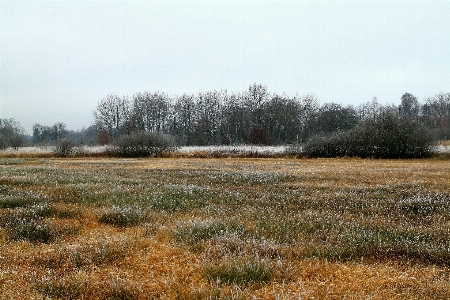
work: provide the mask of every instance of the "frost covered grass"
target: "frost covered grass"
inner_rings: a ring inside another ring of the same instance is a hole
[[[14,240],[17,241],[25,240],[34,243],[49,243],[77,233],[80,226],[75,222],[69,222],[61,220],[50,219],[50,217],[58,216],[58,212],[51,204],[45,203],[40,203],[27,208],[22,208],[6,209],[0,215],[0,224],[6,231],[9,237]]]
[[[266,283],[270,281],[272,276],[271,266],[263,261],[251,259],[252,260],[242,259],[243,260],[229,259],[231,260],[226,260],[216,265],[212,264],[204,266],[205,275],[209,282],[215,283],[220,285],[222,284],[226,285],[235,284],[242,285],[260,283]]]
[[[447,299],[450,288],[450,165],[448,160],[431,159],[409,160],[249,158],[220,159],[166,158],[134,159],[84,158],[2,158],[0,165],[0,294],[8,299],[158,299],[334,299],[338,298],[407,299]]]
[[[184,146],[178,148],[174,151],[163,153],[162,156],[168,158],[284,158],[289,157],[302,156],[301,151],[301,145],[259,146],[261,145],[225,145],[213,146]],[[0,150],[0,158],[49,158],[58,156],[58,151],[55,151],[55,146],[38,146],[34,147],[19,147],[18,149],[10,148],[4,150]],[[73,158],[80,157],[103,157],[118,156],[112,153],[112,147],[107,145],[103,146],[88,146],[84,145],[74,147],[68,156]],[[439,141],[432,151],[439,156],[450,154],[450,141]]]
[[[223,145],[221,146],[185,146],[178,149],[175,153],[171,154],[171,156],[178,157],[201,158],[239,157],[243,158],[246,157],[282,157],[288,155],[288,146],[268,146],[246,145]]]
[[[435,152],[439,154],[449,154],[450,152],[450,141],[442,141],[438,143],[438,144],[435,148]]]
[[[135,226],[142,222],[145,217],[145,211],[135,207],[118,207],[114,206],[111,208],[106,208],[101,211],[98,218],[101,223],[109,224],[121,227]]]
[[[233,146],[186,146],[178,148],[176,151],[164,153],[163,156],[166,157],[204,158],[219,157],[272,157],[287,156],[288,146],[268,146],[246,145],[235,145]],[[18,149],[10,148],[4,150],[0,150],[0,157],[7,158],[46,158],[58,156],[54,146],[39,146],[37,147],[19,147]],[[75,146],[68,157],[92,157],[117,156],[117,154],[112,155],[111,146],[82,146]]]
[[[5,150],[0,150],[0,158],[48,158],[58,156],[58,152],[55,146],[28,146],[30,147],[9,148]],[[110,148],[110,146],[74,146],[69,156],[72,157],[90,157],[107,156],[108,151]]]

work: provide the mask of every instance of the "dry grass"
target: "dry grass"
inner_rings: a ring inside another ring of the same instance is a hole
[[[448,299],[450,287],[450,161],[437,159],[405,160],[222,158],[107,159],[83,158],[60,159],[50,158],[0,158],[0,294],[6,299],[164,299]]]

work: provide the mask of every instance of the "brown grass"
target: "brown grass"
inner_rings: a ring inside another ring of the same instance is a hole
[[[0,161],[0,202],[18,198],[49,202],[54,208],[51,214],[35,216],[38,221],[46,224],[76,226],[77,232],[47,243],[36,243],[11,239],[5,226],[9,217],[21,210],[33,211],[33,205],[0,209],[0,295],[7,299],[152,299],[448,299],[450,287],[449,252],[450,211],[448,207],[450,191],[450,161],[437,159],[408,160],[220,158],[109,159],[105,158],[37,159],[10,158]],[[104,212],[121,213],[117,207],[139,209],[145,217],[130,226],[117,226],[101,220]]]

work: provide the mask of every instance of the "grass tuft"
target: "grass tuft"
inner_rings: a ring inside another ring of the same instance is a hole
[[[105,294],[105,299],[110,300],[131,300],[140,299],[141,295],[141,290],[140,285],[132,281],[112,276],[110,282],[109,287],[109,291]]]
[[[145,218],[145,212],[138,208],[130,207],[120,207],[114,206],[111,208],[103,208],[98,218],[99,222],[120,227],[127,227],[136,226],[140,224]]]
[[[227,259],[217,264],[209,264],[204,267],[204,273],[207,279],[210,283],[223,284],[228,285],[232,284],[245,285],[251,284],[266,283],[270,281],[272,277],[272,269],[269,263],[263,260],[255,259],[246,260],[242,259]]]
[[[199,244],[205,241],[213,238],[219,236],[227,235],[232,233],[236,235],[241,235],[245,233],[245,229],[242,225],[238,225],[231,222],[225,223],[226,222],[217,221],[213,219],[208,220],[196,221],[178,224],[178,225],[174,233],[174,240],[178,243],[186,244],[190,246],[194,246]]]
[[[76,243],[53,249],[41,253],[35,258],[34,263],[36,265],[42,265],[48,268],[55,270],[61,269],[68,270],[97,267],[107,264],[113,264],[120,261],[122,259],[127,255],[132,245],[132,240],[121,238],[112,238],[108,236],[95,236],[90,239],[82,238]]]
[[[7,185],[0,185],[0,209],[29,207],[34,205],[37,203],[43,202],[45,198],[44,196],[38,193],[31,192],[24,192],[11,187]]]
[[[61,277],[63,278],[57,277],[49,276],[45,278],[38,280],[35,285],[35,289],[46,298],[55,299],[82,299],[85,293],[88,282],[84,279],[76,278],[78,277],[71,275],[73,276]]]
[[[12,240],[19,241],[28,241],[34,243],[50,243],[68,236],[74,235],[78,233],[80,229],[80,225],[72,222],[62,222],[50,220],[48,218],[56,215],[57,211],[54,206],[48,203],[40,203],[28,208],[19,208],[7,210],[0,215],[0,226],[5,227],[7,234]]]

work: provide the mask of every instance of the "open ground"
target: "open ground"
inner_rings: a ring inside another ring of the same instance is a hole
[[[241,158],[159,158],[137,159],[85,158],[62,159],[42,158],[0,158],[0,294],[6,299],[302,299],[449,299],[450,286],[450,159],[432,159],[413,160]]]

